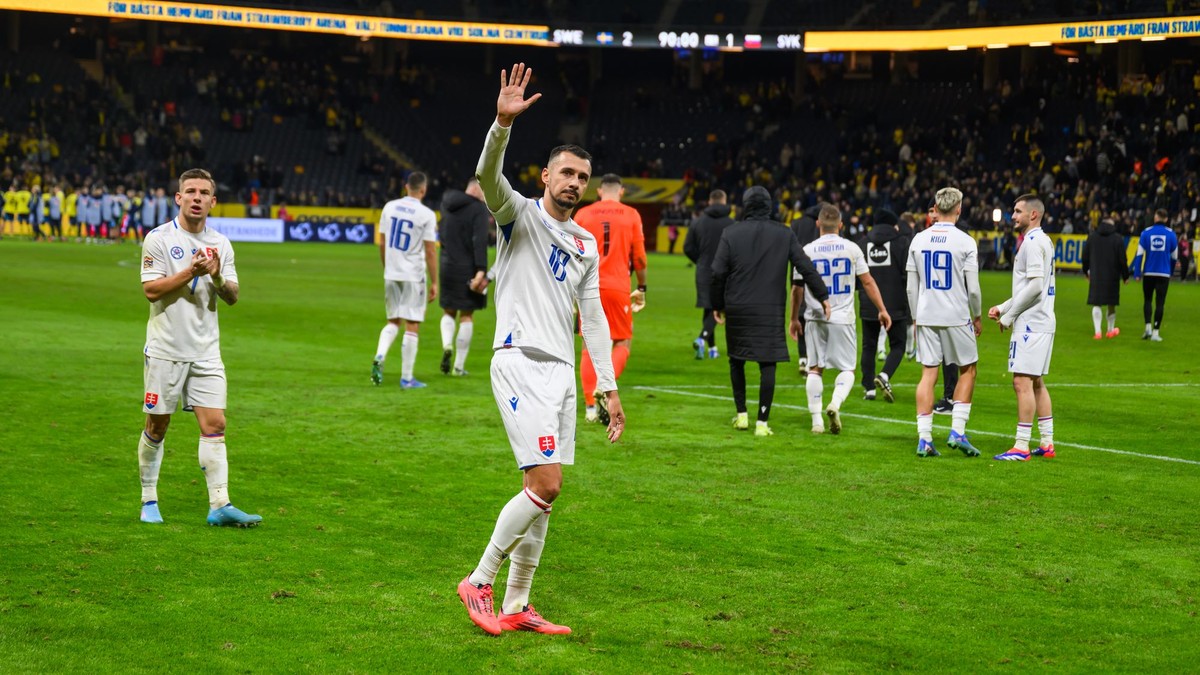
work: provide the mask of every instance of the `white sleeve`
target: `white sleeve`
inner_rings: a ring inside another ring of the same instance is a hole
[[[861,249],[855,244],[851,250],[850,256],[853,269],[853,273],[855,277],[860,277],[865,274],[870,274],[869,268],[866,262],[866,258]]]
[[[143,245],[143,261],[141,275],[141,282],[153,281],[167,276],[168,271],[166,258],[167,254],[161,233],[145,237]]]
[[[390,212],[386,205],[381,211],[377,229],[382,243],[386,246],[390,231],[389,227],[390,223]]]
[[[238,283],[238,278],[233,247],[229,241],[224,241],[221,248],[220,257],[221,267],[219,273],[222,279],[227,283]]]
[[[580,297],[578,303],[582,336],[597,376],[597,389],[603,392],[615,391],[617,386],[611,358],[612,343],[610,330],[603,309],[602,304],[598,296],[588,298]]]
[[[964,244],[963,250],[964,256],[963,268],[964,272],[978,272],[979,268],[978,263],[978,249],[974,239],[967,236],[967,240]]]
[[[486,204],[496,219],[497,225],[502,226],[515,222],[518,210],[518,196],[502,173],[504,155],[511,129],[500,126],[498,122],[493,122],[485,140],[484,148],[476,167],[476,177],[484,194]]]
[[[920,279],[918,274],[910,263],[910,268],[907,273],[907,284],[906,289],[909,306],[909,310],[914,324],[916,324],[916,316],[918,304]]]
[[[982,298],[978,272],[976,268],[965,271],[965,279],[968,292],[969,305],[972,319],[982,316]]]
[[[917,252],[916,248],[910,245],[905,266],[905,270],[908,272],[913,273],[917,271],[917,265],[915,261],[915,257]]]
[[[1045,260],[1045,256],[1041,254],[1042,250],[1040,245],[1036,252],[1031,252],[1026,259],[1026,279],[1037,278],[1043,278],[1047,273],[1047,264]],[[1053,264],[1052,259],[1050,265]]]
[[[438,233],[436,216],[431,209],[427,215],[427,220],[423,237],[423,241],[430,242],[434,242],[438,241]]]
[[[1008,303],[1009,307],[1003,312],[1002,323],[1006,325],[1012,325],[1021,314],[1037,304],[1040,298],[1042,289],[1040,284],[1028,280],[1026,284]]]
[[[587,268],[581,278],[576,290],[577,301],[581,301],[585,299],[599,298],[599,261],[597,257],[594,263]]]

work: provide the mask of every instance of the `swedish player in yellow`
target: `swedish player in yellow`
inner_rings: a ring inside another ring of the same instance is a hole
[[[233,306],[239,299],[239,284],[232,245],[225,236],[207,226],[207,216],[216,202],[216,183],[205,169],[192,169],[182,173],[175,199],[180,208],[179,216],[151,231],[144,240],[141,279],[150,310],[144,354],[145,393],[143,403],[147,421],[139,442],[138,455],[142,489],[142,522],[163,523],[158,504],[157,485],[163,454],[163,441],[173,413],[179,403],[194,410],[200,430],[198,457],[208,487],[210,510],[206,521],[211,525],[248,527],[261,523],[261,516],[244,513],[231,504],[228,495],[228,467],[225,440],[226,375],[220,353],[217,299]]]
[[[14,222],[15,223],[17,208],[17,184],[14,182],[4,193],[3,212],[4,234],[8,235],[16,233]]]
[[[541,199],[528,199],[516,193],[501,172],[512,123],[542,95],[524,96],[533,71],[518,63],[510,73],[502,72],[496,119],[490,129],[475,173],[498,228],[496,270],[496,328],[491,369],[492,388],[519,469],[523,471],[523,488],[502,508],[489,541],[476,568],[458,584],[458,593],[473,623],[494,636],[507,629],[556,634],[571,633],[571,628],[546,621],[529,603],[530,586],[544,546],[551,506],[562,490],[562,464],[573,464],[576,415],[574,315],[578,306],[581,331],[598,377],[597,388],[605,395],[610,417],[607,437],[614,443],[622,434],[626,419],[617,392],[611,358],[612,342],[599,291],[599,252],[595,238],[570,218],[591,177],[591,156],[579,146],[559,146],[553,150],[541,176],[546,188]],[[492,585],[504,560],[511,562],[501,615],[494,614]]]

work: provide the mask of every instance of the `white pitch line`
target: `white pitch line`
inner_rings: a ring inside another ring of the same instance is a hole
[[[1125,389],[1148,388],[1189,388],[1200,387],[1200,383],[1127,383],[1123,384],[1111,383],[1066,383],[1048,382],[1047,386],[1051,389],[1058,388],[1120,388]],[[729,384],[718,385],[714,384],[692,385],[682,384],[670,386],[677,389],[729,389]],[[1011,383],[983,383],[977,382],[975,387],[1006,388],[1012,388]],[[805,388],[805,384],[777,384],[776,389],[791,389]],[[914,388],[916,383],[894,383],[891,388]]]
[[[1167,456],[1154,455],[1116,449],[1056,441],[1054,446],[1075,448],[1121,455],[1200,466],[1200,461]],[[670,388],[647,386],[635,386],[631,388],[636,390],[678,395],[696,398],[719,400],[727,403],[732,401],[731,397],[700,393],[693,391],[684,391],[677,388]],[[894,424],[899,424],[913,426],[913,422],[860,414],[843,412],[840,416]],[[1011,434],[975,430],[971,430],[969,434],[1001,438],[1011,438]],[[772,407],[799,410],[807,412],[807,408],[795,405],[776,403]],[[941,428],[946,425],[937,425]]]

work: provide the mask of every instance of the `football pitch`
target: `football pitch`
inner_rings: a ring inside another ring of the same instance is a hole
[[[265,519],[253,531],[206,527],[207,495],[197,460],[195,418],[178,413],[168,434],[159,490],[164,526],[140,524],[136,444],[143,423],[141,358],[148,304],[140,292],[138,247],[0,242],[0,388],[7,411],[0,442],[0,672],[500,672],[593,673],[949,670],[1185,671],[1200,663],[1200,449],[1193,420],[1200,398],[1193,345],[1200,330],[1200,285],[1171,284],[1161,344],[1141,340],[1141,287],[1124,286],[1119,339],[1094,341],[1084,278],[1066,273],[1058,278],[1058,331],[1048,384],[1054,404],[1058,458],[1012,464],[989,459],[1010,446],[1017,413],[1006,368],[1007,336],[986,324],[970,431],[985,458],[969,459],[945,447],[949,416],[934,420],[940,459],[915,457],[914,363],[905,361],[896,375],[897,403],[863,402],[858,385],[843,407],[843,434],[811,436],[803,383],[793,366],[781,365],[769,439],[732,430],[727,359],[696,361],[688,346],[700,328],[691,271],[682,256],[650,256],[647,311],[637,316],[631,360],[619,384],[629,426],[616,446],[579,416],[577,465],[567,468],[531,600],[548,619],[574,627],[569,637],[510,632],[492,639],[469,622],[454,589],[482,553],[497,513],[521,484],[487,381],[494,311],[480,312],[466,379],[440,375],[439,308],[429,306],[415,376],[431,385],[425,390],[400,390],[398,341],[380,387],[369,384],[369,366],[384,317],[379,251],[367,246],[236,244],[242,300],[220,310],[223,354],[229,377],[228,440],[232,503]],[[989,271],[982,278],[985,308],[1009,296],[1009,274]],[[749,400],[756,400],[757,369],[749,367]]]

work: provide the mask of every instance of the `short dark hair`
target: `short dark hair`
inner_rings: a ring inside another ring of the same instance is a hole
[[[408,190],[415,191],[425,187],[428,182],[428,177],[423,172],[415,171],[410,173],[406,181],[406,187]]]
[[[603,186],[610,186],[614,185],[619,186],[623,185],[621,177],[614,173],[606,173],[601,177],[600,184]]]
[[[833,204],[827,203],[821,203],[817,220],[820,227],[832,227],[837,225],[841,220],[841,212]]]
[[[1045,203],[1035,194],[1029,192],[1018,197],[1013,203],[1027,202],[1030,209],[1045,215]]]
[[[217,189],[216,183],[212,175],[207,170],[199,168],[194,168],[184,171],[179,178],[179,186],[181,190],[184,181],[191,179],[201,179],[209,181],[212,187],[214,195]]]
[[[1169,218],[1169,213],[1166,209],[1160,208],[1155,210],[1154,215],[1155,221],[1167,221]]]
[[[559,155],[563,153],[568,153],[576,156],[589,162],[593,159],[591,154],[581,147],[574,144],[564,144],[556,147],[551,150],[547,163],[547,167]]]
[[[721,203],[725,203],[727,196],[726,191],[719,189],[715,189],[710,192],[709,199],[710,204],[714,202]]]

